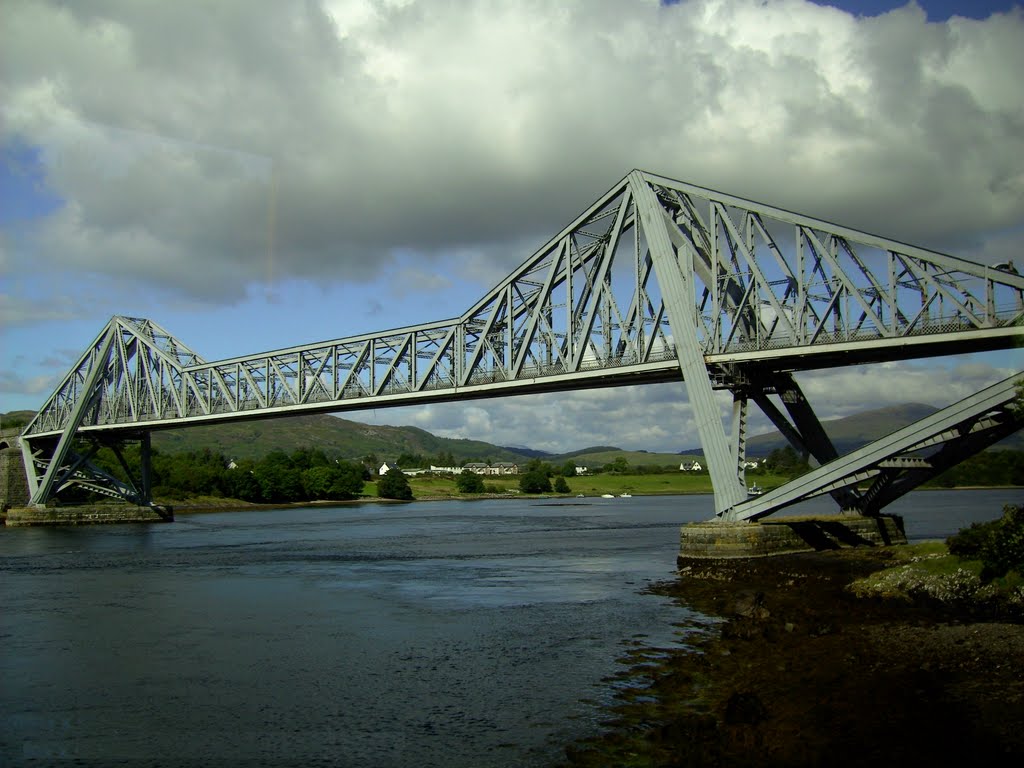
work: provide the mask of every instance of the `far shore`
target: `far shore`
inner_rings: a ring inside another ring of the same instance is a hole
[[[176,514],[204,513],[238,511],[345,506],[356,506],[366,504],[405,504],[413,502],[456,501],[468,502],[493,499],[512,500],[520,499],[537,500],[550,500],[562,502],[603,498],[598,494],[584,495],[581,500],[577,494],[535,494],[501,493],[496,494],[443,495],[437,494],[418,496],[408,501],[369,496],[345,500],[322,500],[271,504],[247,502],[233,499],[195,503],[186,501],[181,503],[160,502],[161,506],[171,506]],[[989,486],[958,486],[951,488],[940,488],[932,487],[915,489],[919,491],[955,491],[1024,489],[1024,486],[993,485]],[[632,492],[633,497],[711,495],[711,489],[703,490],[678,490],[655,493]]]
[[[414,502],[460,501],[465,502],[496,499],[505,500],[525,499],[540,501],[548,500],[561,504],[602,498],[600,494],[586,494],[582,498],[575,494],[546,494],[494,493],[461,495],[425,494],[406,501],[366,495],[354,499],[272,503],[258,503],[229,498],[174,501],[165,499],[156,500],[157,505],[171,508],[175,514],[198,514],[268,510],[349,506],[357,506],[369,504],[399,505]],[[710,495],[713,491],[709,488],[696,490],[670,490],[662,492],[630,492],[633,497],[656,496],[677,496]],[[995,485],[991,486],[958,486],[951,488],[939,488],[933,487],[916,489],[922,491],[955,491],[1024,489],[1024,486]],[[0,510],[0,527],[6,519],[6,510]]]

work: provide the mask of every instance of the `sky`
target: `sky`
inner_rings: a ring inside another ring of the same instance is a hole
[[[0,412],[38,408],[112,315],[147,316],[210,361],[458,316],[634,167],[987,264],[1021,257],[1024,223],[1024,13],[1017,2],[964,0],[814,0],[519,0],[308,0],[224,0],[210,4],[125,0],[6,0],[0,10]],[[559,452],[600,444],[654,451],[678,451],[699,444],[683,384],[673,384],[342,413],[355,421],[418,426],[435,434]],[[802,374],[798,379],[823,419],[910,401],[943,406],[1024,368],[1017,351]],[[767,431],[767,420],[754,413],[749,430]]]

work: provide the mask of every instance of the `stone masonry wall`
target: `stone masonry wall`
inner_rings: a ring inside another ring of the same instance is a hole
[[[906,543],[902,519],[896,516],[862,517],[852,515],[810,518],[783,518],[757,523],[742,522],[738,523],[709,522],[686,524],[681,530],[679,560],[708,558],[715,559],[741,558],[862,546],[883,546]]]
[[[22,507],[27,505],[29,501],[28,485],[24,467],[22,453],[15,439],[13,446],[0,448],[0,510],[12,507]],[[0,438],[8,446],[12,441],[8,438]]]

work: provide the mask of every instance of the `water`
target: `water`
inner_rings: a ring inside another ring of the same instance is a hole
[[[568,742],[598,730],[598,704],[612,695],[603,678],[616,672],[624,652],[638,644],[663,648],[686,641],[683,628],[701,619],[663,598],[642,593],[648,584],[672,577],[680,523],[709,518],[709,496],[545,501],[426,502],[180,516],[174,525],[0,530],[0,764],[49,764],[62,759],[95,764],[169,765],[538,766],[556,764]],[[945,537],[967,522],[999,516],[1003,503],[1020,502],[1016,491],[914,493],[899,503],[911,539]]]

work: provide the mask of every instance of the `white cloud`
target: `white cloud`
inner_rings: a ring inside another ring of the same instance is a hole
[[[656,452],[677,452],[701,445],[683,382],[591,390],[405,408],[358,412],[347,417],[370,423],[416,426],[443,437],[478,439],[504,446],[523,446],[558,454],[597,445]],[[1022,367],[1021,355],[1000,354],[955,359],[955,366],[906,362],[808,372],[797,375],[799,385],[823,422],[878,408],[915,402],[942,408],[1015,373]],[[748,410],[748,436],[775,431],[768,420],[752,402]],[[729,433],[732,403],[730,394],[721,391],[716,396],[725,431]]]
[[[927,25],[923,12],[912,7],[867,20],[798,0],[762,4],[731,0],[694,0],[676,5],[612,0],[526,3],[436,3],[221,4],[216,14],[194,4],[73,6],[17,2],[4,13],[2,88],[5,131],[45,150],[49,182],[69,204],[42,226],[40,256],[56,267],[150,280],[201,296],[239,297],[247,281],[284,277],[366,280],[391,264],[394,251],[408,248],[422,258],[466,248],[489,255],[505,271],[529,252],[507,253],[499,244],[516,239],[538,244],[634,165],[913,240],[983,239],[983,232],[1024,220],[1024,117],[1019,72],[1024,66],[1022,15]]]
[[[92,315],[90,335],[114,312],[188,307],[197,315],[265,294],[264,314],[298,315],[316,301],[315,292],[292,291],[297,284],[365,286],[365,293],[336,308],[346,325],[312,333],[314,339],[392,327],[398,306],[424,312],[423,322],[456,316],[634,166],[892,237],[994,262],[1019,255],[1024,229],[1024,13],[931,25],[914,5],[870,19],[800,0],[689,0],[665,7],[655,0],[488,1],[366,0],[289,3],[249,0],[218,4],[10,1],[0,28],[0,148],[25,145],[41,153],[46,187],[65,203],[0,245],[5,286],[30,286],[23,295],[2,298],[0,318],[27,331],[36,322]],[[442,433],[565,451],[591,442],[674,451],[697,442],[681,384],[401,411],[402,421]],[[924,399],[972,386],[980,377],[968,370],[936,376],[904,364],[868,374],[842,370],[818,375],[806,385],[826,417],[907,398]],[[270,348],[256,337],[259,327],[219,316],[209,336],[239,333],[238,352]],[[307,297],[306,307],[276,306],[292,293]]]

